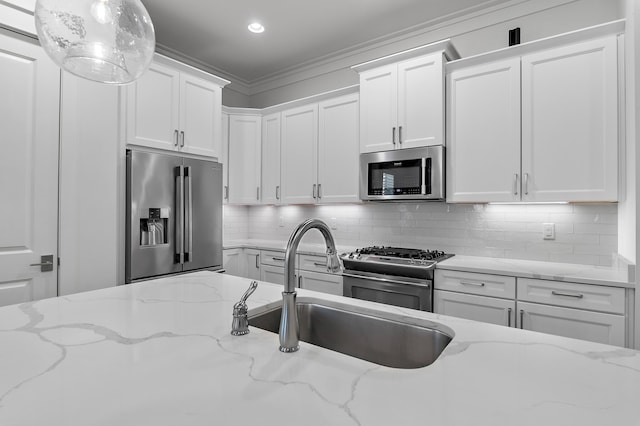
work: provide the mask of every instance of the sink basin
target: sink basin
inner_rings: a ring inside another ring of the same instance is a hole
[[[355,311],[354,306],[316,299],[301,299],[297,303],[297,309],[300,332],[300,340],[318,346],[378,364],[390,367],[408,369],[425,367],[433,363],[452,340],[453,332],[441,325],[427,321],[359,307]],[[276,333],[280,332],[281,302],[267,307],[266,311],[249,315],[249,325]]]

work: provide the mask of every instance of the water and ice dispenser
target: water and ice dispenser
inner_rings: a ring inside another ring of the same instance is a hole
[[[148,208],[148,218],[140,217],[140,246],[154,246],[168,243],[168,232],[169,208]]]

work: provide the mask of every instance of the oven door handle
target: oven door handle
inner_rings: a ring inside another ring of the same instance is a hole
[[[377,281],[381,282],[398,284],[407,285],[416,285],[416,283],[408,281],[402,281],[385,278],[374,277],[366,275],[359,275],[342,272],[342,276],[359,279]],[[429,287],[429,285],[420,284],[420,286]]]

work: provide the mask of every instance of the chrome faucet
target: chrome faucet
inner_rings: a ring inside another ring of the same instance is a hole
[[[235,336],[241,336],[249,333],[248,322],[248,308],[246,302],[248,298],[256,289],[258,285],[257,281],[252,281],[249,287],[238,302],[234,305],[233,310],[232,330],[231,334]]]
[[[280,351],[285,352],[296,352],[299,348],[299,330],[296,306],[295,273],[295,257],[299,243],[305,233],[314,227],[320,231],[324,238],[327,249],[327,270],[333,273],[340,270],[340,262],[337,254],[333,237],[328,226],[322,221],[318,219],[309,219],[299,225],[292,233],[287,244],[285,256],[285,270],[282,313],[279,333],[280,347]]]

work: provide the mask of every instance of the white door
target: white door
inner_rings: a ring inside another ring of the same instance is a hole
[[[448,130],[449,138],[447,146],[447,201],[452,202],[507,202],[520,200],[520,64],[519,57],[455,70],[448,75]]]
[[[261,279],[260,251],[256,249],[244,249],[244,257],[245,259],[247,272],[246,277],[250,279],[259,280]]]
[[[357,93],[319,103],[318,168],[318,197],[320,202],[325,203],[350,202],[359,202],[359,196],[359,97]]]
[[[443,54],[439,52],[432,55],[417,58],[403,62],[398,65],[398,148],[410,148],[434,145],[444,145],[444,69]]]
[[[615,35],[606,38],[589,41],[523,56],[522,61],[522,151],[523,201],[617,201],[618,121],[617,44]]]
[[[261,117],[252,115],[233,115],[229,115],[229,164],[228,169],[229,203],[236,204],[258,204],[260,200],[261,154]]]
[[[518,327],[524,329],[567,337],[620,346],[625,346],[625,315],[618,315],[587,311],[577,309],[522,302],[517,302],[518,314]]]
[[[360,153],[390,150],[395,148],[397,137],[397,97],[398,83],[397,64],[392,64],[387,66],[362,72],[360,76]]]
[[[242,261],[243,253],[243,249],[238,248],[234,249],[229,249],[223,250],[223,268],[226,274],[237,276],[244,276],[243,267],[244,266]]]
[[[325,273],[321,273],[306,271],[300,271],[299,284],[300,288],[331,294],[343,296],[343,279],[341,275],[337,275]]]
[[[0,80],[0,128],[2,132],[2,154],[0,158],[0,240],[0,305],[13,304],[57,295],[57,239],[59,111],[60,70],[46,55],[37,42],[16,36],[10,36],[8,32],[0,31],[0,68],[2,76]],[[52,255],[51,272],[41,272],[40,266],[30,266],[41,262],[42,255]]]
[[[512,300],[501,299],[490,297],[458,293],[439,290],[434,290],[434,313],[489,323],[507,326],[515,326],[515,302]]]
[[[127,95],[127,143],[161,149],[170,150],[177,149],[179,141],[179,104],[180,76],[179,72],[169,67],[156,63],[152,63],[148,70],[135,82],[128,86]]]
[[[221,113],[222,118],[221,123],[222,121],[221,144],[221,159],[219,160],[223,165],[223,202],[225,205],[228,201],[228,185],[229,163],[229,155],[228,151],[229,145],[229,114],[225,113]]]
[[[281,186],[280,161],[281,157],[280,138],[280,125],[281,127],[280,112],[262,117],[262,204],[279,204],[281,197]]]
[[[186,74],[180,74],[180,149],[185,152],[197,155],[220,158],[221,154],[221,124],[220,126],[222,88],[214,83]]]
[[[317,119],[318,111],[316,103],[282,112],[281,159],[282,177],[282,203],[289,204],[316,203],[317,194],[317,142],[318,138]]]
[[[261,265],[261,273],[260,280],[263,281],[283,285],[285,280],[284,275],[284,268],[276,266],[268,265]]]

